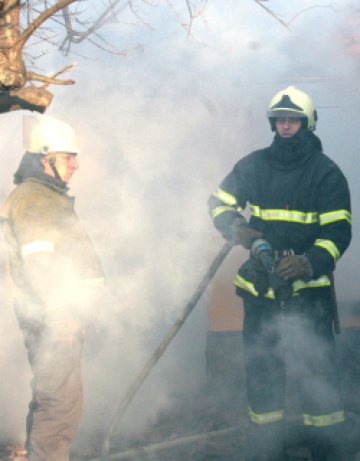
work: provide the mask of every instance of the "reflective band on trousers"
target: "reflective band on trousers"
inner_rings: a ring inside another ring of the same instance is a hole
[[[320,226],[332,223],[337,221],[344,220],[348,221],[351,225],[352,220],[351,213],[347,210],[336,210],[329,212],[320,214],[319,217]]]
[[[33,242],[26,244],[21,247],[21,254],[23,259],[24,259],[31,254],[39,252],[47,252],[54,253],[54,246],[52,242],[48,241],[33,241]]]
[[[307,414],[303,414],[304,421],[304,425],[320,427],[328,426],[341,423],[345,421],[345,418],[344,411],[341,410],[330,414],[326,415],[315,416]]]
[[[260,424],[266,424],[280,421],[284,419],[284,410],[280,410],[266,413],[255,413],[249,406],[248,411],[250,419],[253,423]]]
[[[323,248],[328,251],[333,258],[336,263],[339,258],[340,258],[340,252],[336,245],[331,240],[321,239],[317,239],[314,244],[316,246]]]
[[[292,284],[294,294],[296,294],[303,289],[310,288],[318,288],[322,287],[331,286],[331,282],[327,275],[323,275],[317,279],[306,282],[300,279],[296,280]],[[254,296],[258,297],[259,295],[258,291],[255,288],[254,284],[237,274],[237,275],[234,281],[234,285],[250,293]],[[274,291],[270,287],[264,296],[270,299],[275,299]]]

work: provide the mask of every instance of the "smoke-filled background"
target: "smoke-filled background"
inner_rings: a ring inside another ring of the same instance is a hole
[[[82,434],[103,430],[109,423],[115,406],[178,316],[222,243],[208,217],[206,200],[218,183],[240,157],[271,142],[272,136],[265,114],[269,101],[276,92],[292,84],[309,93],[317,106],[319,118],[317,133],[323,143],[326,154],[336,161],[348,178],[352,194],[354,236],[351,247],[338,265],[336,275],[339,303],[358,301],[360,273],[359,209],[360,180],[359,150],[360,138],[360,57],[352,46],[351,37],[360,37],[354,18],[357,2],[343,0],[321,8],[316,1],[289,2],[263,1],[285,22],[291,21],[288,28],[254,2],[210,0],[204,14],[194,22],[190,38],[180,24],[186,8],[177,1],[179,17],[165,5],[147,10],[146,19],[153,27],[107,27],[107,38],[113,42],[133,46],[127,57],[119,57],[85,47],[81,52],[90,59],[80,58],[75,76],[77,83],[74,87],[50,87],[55,97],[47,113],[71,123],[79,135],[82,151],[79,157],[80,167],[71,184],[71,193],[77,197],[77,210],[97,249],[108,279],[108,292],[98,312],[89,314],[96,324],[85,348],[84,369],[86,400]],[[174,395],[191,393],[205,381],[205,350],[207,319],[206,296],[196,308],[129,408],[119,428],[123,433],[140,430],[171,402]],[[0,413],[2,417],[2,432],[5,437],[22,438],[31,377],[25,353],[12,309],[9,283],[4,280],[0,330],[0,355],[2,375],[0,386]],[[12,188],[12,176],[22,156],[22,112],[0,115],[1,197],[5,197]],[[69,61],[54,52],[41,63],[47,69],[57,69]]]

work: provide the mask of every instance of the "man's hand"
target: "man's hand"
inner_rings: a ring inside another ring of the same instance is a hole
[[[312,275],[312,270],[310,262],[306,256],[288,255],[281,259],[278,264],[276,269],[276,273],[285,280],[302,278],[308,280]]]
[[[231,231],[231,242],[236,245],[238,244],[242,245],[245,249],[250,249],[253,242],[255,240],[262,237],[262,233],[254,229],[250,228],[244,219],[240,219],[236,218],[230,227]]]

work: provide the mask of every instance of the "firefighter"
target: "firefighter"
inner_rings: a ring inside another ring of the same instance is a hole
[[[269,274],[251,252],[248,260],[241,266],[234,282],[238,296],[243,298],[245,311],[244,328],[244,347],[249,424],[246,451],[246,461],[278,461],[286,459],[284,421],[286,372],[291,370],[298,391],[307,446],[314,461],[341,460],[346,423],[339,387],[339,377],[335,362],[333,323],[332,273],[337,262],[349,245],[351,238],[351,221],[350,196],[347,181],[338,166],[323,153],[321,141],[315,134],[317,115],[311,97],[291,85],[276,94],[271,101],[267,114],[274,137],[271,146],[253,152],[239,160],[209,199],[210,212],[215,226],[225,238],[248,249],[256,247],[256,241],[269,246],[275,265],[277,278],[284,289],[276,291]],[[247,207],[251,215],[248,223],[243,212]]]
[[[92,243],[74,211],[74,199],[68,195],[68,185],[78,166],[77,155],[79,151],[77,138],[73,129],[65,122],[44,115],[38,117],[30,129],[28,147],[14,176],[16,187],[8,197],[1,210],[2,226],[8,244],[10,268],[15,288],[15,311],[22,332],[33,376],[32,385],[33,396],[26,421],[27,437],[26,446],[31,461],[68,461],[71,444],[77,431],[82,411],[81,351],[84,339],[85,315],[97,290],[103,284],[104,275]]]

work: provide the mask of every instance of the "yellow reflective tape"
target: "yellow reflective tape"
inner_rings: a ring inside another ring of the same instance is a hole
[[[334,259],[335,263],[340,257],[340,252],[336,245],[331,240],[321,239],[317,239],[314,244],[316,246],[323,248],[329,252]]]
[[[252,283],[246,280],[238,274],[237,273],[236,278],[234,281],[234,284],[238,287],[247,291],[258,298],[259,294]]]
[[[225,212],[233,212],[235,211],[233,207],[229,206],[217,206],[211,211],[211,215],[213,219],[214,218],[220,215]]]
[[[318,288],[327,286],[331,286],[331,282],[328,276],[324,275],[316,279],[305,282],[301,279],[297,280],[292,283],[294,293],[298,293],[297,292],[307,288]]]
[[[293,293],[294,296],[297,296],[299,291],[309,288],[319,288],[329,286],[331,286],[331,282],[328,276],[324,275],[316,279],[311,280],[306,282],[300,279],[297,280],[292,283]],[[237,274],[234,281],[234,285],[248,292],[257,298],[259,295],[258,291],[255,288],[254,284]],[[270,299],[275,299],[275,294],[272,288],[268,288],[268,290],[264,296]]]
[[[242,277],[238,274],[237,274],[235,279],[233,283],[234,283],[234,285],[250,293],[254,296],[258,297],[259,295],[258,291],[255,288],[254,284],[248,281]],[[272,288],[268,288],[267,292],[264,296],[270,299],[275,299],[275,296],[274,292]]]
[[[271,299],[275,299],[275,294],[272,288],[268,288],[268,290],[266,294],[264,296],[267,298]]]
[[[225,191],[219,188],[213,193],[213,196],[221,201],[227,205],[234,206],[238,205],[237,199],[232,195]]]
[[[348,221],[351,225],[352,219],[351,214],[348,210],[342,209],[344,210],[335,210],[330,212],[319,214],[319,219],[320,225],[324,225],[332,223],[337,221],[344,220]]]
[[[263,209],[258,206],[250,204],[251,214],[253,216],[266,221],[278,221],[293,222],[305,224],[312,224],[318,222],[318,212],[303,212],[298,210],[276,209]]]
[[[280,421],[284,419],[284,410],[280,410],[266,413],[256,413],[249,407],[248,406],[248,411],[250,419],[253,423],[260,424],[266,424]]]
[[[319,288],[329,286],[331,286],[331,282],[328,276],[324,275],[320,277],[306,282],[300,279],[297,280],[292,283],[293,291],[294,295],[297,295],[299,291],[309,288]],[[250,293],[254,296],[258,297],[259,295],[258,291],[255,288],[254,284],[237,274],[234,281],[234,285]],[[269,288],[267,292],[264,296],[270,299],[275,299],[275,295],[273,289]]]
[[[311,426],[321,427],[328,426],[341,423],[345,421],[345,418],[344,411],[341,410],[330,414],[326,415],[315,416],[307,414],[303,414],[304,421],[304,425]]]
[[[54,245],[52,242],[48,241],[34,241],[29,243],[22,246],[21,249],[21,254],[23,259],[24,259],[31,254],[35,253],[42,252],[54,253],[55,249],[54,250]]]

